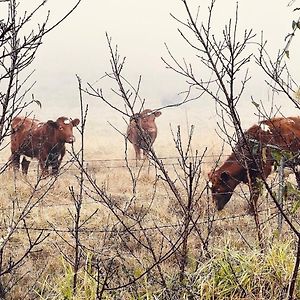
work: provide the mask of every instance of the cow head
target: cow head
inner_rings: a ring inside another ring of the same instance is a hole
[[[156,110],[153,110],[147,109],[143,111],[139,114],[139,115],[141,122],[141,126],[143,129],[147,129],[156,128],[155,122],[155,118],[159,117],[161,114],[161,112]]]
[[[60,142],[71,143],[75,142],[75,138],[73,134],[73,127],[78,125],[80,121],[77,118],[73,120],[65,117],[60,117],[55,121],[49,120],[46,124],[55,130],[55,135],[59,143]]]
[[[215,203],[218,210],[222,210],[226,204],[227,204],[231,197],[235,188],[241,181],[237,176],[232,173],[231,174],[232,170],[231,171],[229,167],[226,171],[224,168],[219,168],[221,169],[211,171],[208,176],[209,178],[208,186],[209,186],[212,192],[212,197]]]
[[[208,185],[210,188],[212,193],[212,197],[215,203],[218,210],[222,210],[231,197],[233,192],[233,189],[226,183],[229,181],[230,175],[225,171],[221,172],[223,173],[219,173],[216,171],[212,171],[209,175],[209,180]]]

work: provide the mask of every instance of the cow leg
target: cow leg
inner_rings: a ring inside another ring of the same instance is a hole
[[[59,161],[55,161],[57,162],[52,162],[51,167],[52,167],[51,172],[52,175],[56,175],[58,174],[59,166]]]
[[[40,157],[39,161],[39,165],[41,170],[41,177],[46,177],[49,173],[48,168],[47,159],[41,159]]]
[[[26,160],[26,159],[24,156],[21,164],[22,166],[22,172],[25,176],[26,175],[28,174],[28,170],[30,162],[31,161]]]
[[[59,170],[60,165],[62,161],[62,159],[61,158],[57,158],[51,161],[51,174],[53,175],[57,175]]]
[[[300,189],[300,172],[295,169],[294,168],[294,172],[297,184],[298,189]]]
[[[52,173],[53,175],[57,175],[64,156],[66,151],[65,148],[66,147],[63,147],[60,152],[61,153],[57,153],[54,160],[53,160],[51,164],[52,168]]]
[[[17,153],[12,153],[9,159],[9,161],[10,161],[12,165],[15,170],[19,170],[20,164],[20,155]]]
[[[58,156],[54,153],[49,153],[49,156],[48,154],[47,159],[45,165],[45,167],[48,171],[50,166],[51,168],[51,174],[56,174],[58,171],[58,164],[59,164],[58,160]]]
[[[141,159],[141,150],[139,146],[134,144],[134,146],[133,144],[136,155],[136,159],[139,160]]]
[[[144,160],[146,158],[148,158],[148,151],[147,150],[143,150],[143,156]]]

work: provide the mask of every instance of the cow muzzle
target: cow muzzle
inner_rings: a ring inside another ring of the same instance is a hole
[[[220,193],[214,194],[212,195],[216,205],[217,210],[222,210],[228,202],[230,199],[232,195],[232,192],[227,192],[225,193]]]
[[[75,138],[76,137],[73,136],[69,137],[66,141],[66,143],[74,143],[75,142]]]

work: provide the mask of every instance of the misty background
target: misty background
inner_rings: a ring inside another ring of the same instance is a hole
[[[87,88],[87,82],[100,89],[114,101],[118,98],[110,92],[111,84],[106,80],[99,80],[106,72],[110,72],[110,55],[105,33],[112,37],[113,45],[117,44],[121,56],[126,56],[126,63],[123,75],[135,86],[141,74],[142,80],[140,96],[146,99],[146,108],[156,108],[179,102],[184,98],[180,93],[186,90],[187,86],[183,77],[167,69],[160,57],[169,58],[165,42],[178,60],[187,59],[200,74],[202,72],[195,53],[180,36],[177,29],[183,27],[171,17],[170,13],[183,20],[187,20],[185,8],[180,0],[155,0],[151,1],[137,0],[112,0],[108,1],[90,0],[83,0],[75,11],[58,27],[46,36],[31,67],[36,70],[31,81],[37,81],[31,92],[42,104],[41,108],[36,105],[31,107],[32,114],[41,120],[55,119],[60,116],[79,117],[80,112],[78,84],[76,74],[82,79],[82,86]],[[179,107],[164,109],[157,121],[159,133],[155,145],[159,156],[167,156],[174,153],[170,126],[175,130],[179,124],[185,135],[190,125],[195,125],[194,144],[200,151],[206,147],[212,152],[218,152],[222,142],[216,133],[218,118],[215,109],[215,104],[210,97],[205,95],[199,99]],[[241,36],[245,29],[252,29],[257,35],[255,39],[258,43],[261,38],[261,31],[268,42],[268,50],[273,57],[285,46],[285,38],[292,30],[292,20],[298,19],[298,12],[293,12],[292,7],[288,7],[288,1],[254,1],[240,0],[238,4],[239,28]],[[113,123],[121,132],[126,132],[126,124],[119,113],[110,108],[100,100],[84,94],[84,103],[89,105],[88,120],[86,131],[86,143],[89,156],[95,158],[122,158],[124,154],[124,139],[108,122]],[[266,77],[253,61],[248,67],[252,78],[248,83],[242,100],[238,106],[243,128],[247,128],[258,120],[252,100],[263,103],[268,110],[274,102],[285,115],[298,115],[298,112],[288,100],[279,95],[274,95],[264,81]],[[57,22],[76,2],[74,1],[49,0],[44,8],[31,24],[35,25],[44,20],[49,9],[50,15],[48,27]],[[235,18],[236,0],[217,0],[213,18],[214,32],[221,35],[224,26],[230,18]],[[294,38],[290,48],[290,59],[286,59],[294,79],[299,82],[300,59],[298,53],[300,38],[300,31]],[[207,19],[209,1],[190,1],[195,15],[200,4],[200,18],[204,23]],[[26,1],[20,3],[19,12],[34,7],[36,1]],[[258,46],[254,44],[248,50],[258,54]],[[130,147],[130,156],[134,157],[133,151]],[[123,108],[123,103],[119,102],[119,107]]]

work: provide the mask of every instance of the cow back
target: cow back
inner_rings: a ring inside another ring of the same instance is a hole
[[[34,134],[39,126],[40,122],[37,120],[24,117],[15,117],[12,121],[11,148],[12,153],[17,152],[21,153],[19,154],[24,154],[30,157],[34,157],[33,145],[35,139]]]
[[[291,117],[285,118],[281,117],[279,118],[274,118],[260,122],[258,125],[254,125],[246,131],[246,135],[248,136],[262,145],[271,147],[272,145],[282,150],[294,152],[299,152],[300,148],[300,117]]]

